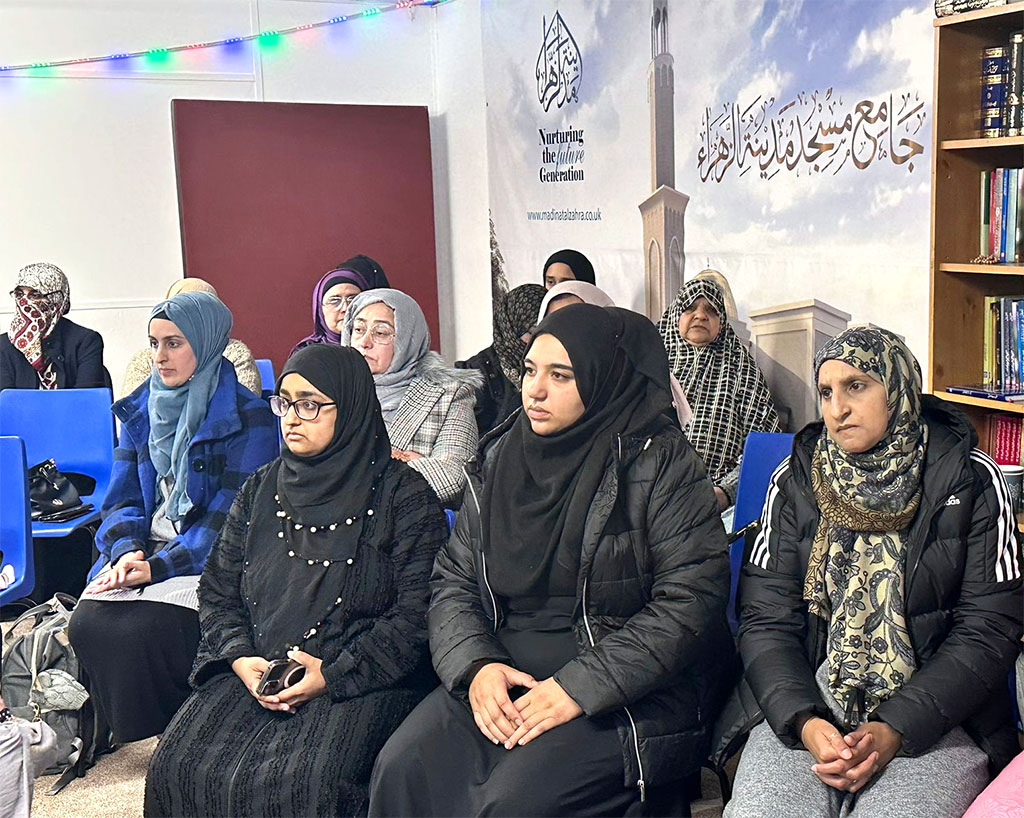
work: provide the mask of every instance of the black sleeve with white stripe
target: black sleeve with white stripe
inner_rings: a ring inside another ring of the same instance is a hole
[[[769,724],[784,743],[793,747],[799,742],[794,728],[799,717],[807,713],[829,719],[829,712],[818,690],[807,654],[807,614],[802,592],[805,569],[797,547],[800,538],[790,493],[796,490],[787,458],[771,477],[761,520],[761,529],[753,545],[749,560],[743,568],[740,581],[741,617],[739,639],[747,680]]]
[[[911,756],[927,752],[941,736],[977,712],[996,689],[1007,684],[1007,675],[1019,651],[1022,628],[1022,612],[1019,534],[1006,483],[997,465],[984,452],[974,451],[971,455],[977,490],[974,497],[960,592],[954,608],[953,625],[942,644],[895,695],[879,706],[871,718],[885,721],[904,735],[902,750]]]

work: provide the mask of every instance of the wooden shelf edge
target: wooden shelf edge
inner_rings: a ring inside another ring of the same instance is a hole
[[[1013,414],[1024,414],[1024,404],[980,398],[963,395],[936,390],[932,392],[934,397],[954,403]]]
[[[949,139],[939,141],[939,150],[963,150],[1024,146],[1024,136],[1009,137],[976,138],[962,139]]]
[[[963,12],[944,17],[936,18],[933,22],[934,27],[939,28],[960,23],[971,22],[1024,12],[1024,4],[1018,0],[1006,4],[967,12]]]
[[[980,274],[991,275],[1024,275],[1024,265],[1002,263],[998,264],[945,263],[939,263],[938,268],[939,272]]]

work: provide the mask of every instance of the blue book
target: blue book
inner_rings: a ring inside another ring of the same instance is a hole
[[[1012,263],[1017,253],[1017,245],[1016,228],[1018,217],[1017,212],[1019,207],[1018,192],[1020,169],[1014,167],[1006,172],[1009,179],[1005,224],[1006,222],[1006,261]]]
[[[1024,392],[997,389],[981,384],[959,386],[958,385],[946,387],[945,392],[967,396],[1014,403],[1024,403]]]
[[[1002,190],[1000,204],[1001,222],[999,242],[999,262],[1006,262],[1007,236],[1007,209],[1009,194],[1009,182],[1010,176],[1009,169],[1004,169],[1002,175]]]

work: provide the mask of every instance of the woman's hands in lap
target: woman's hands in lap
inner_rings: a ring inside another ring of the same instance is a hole
[[[89,595],[117,589],[134,587],[149,584],[152,578],[150,566],[143,551],[137,550],[123,555],[116,564],[96,577],[82,593]]]
[[[584,713],[577,702],[551,677],[541,682],[515,701],[515,705],[523,721],[505,743],[506,749],[525,745],[545,732],[580,716]]]
[[[256,691],[260,681],[270,662],[262,657],[243,657],[233,661],[231,667],[250,693],[264,709],[286,712],[294,712],[299,705],[326,693],[326,682],[322,673],[322,660],[302,651],[288,651],[288,658],[297,661],[306,668],[306,673],[300,681],[277,694],[270,696],[259,696]]]
[[[901,744],[901,735],[885,722],[868,722],[845,736],[834,725],[823,719],[812,717],[805,722],[800,732],[801,740],[816,761],[811,770],[828,786],[853,793],[861,789],[893,759]]]
[[[508,665],[496,662],[485,665],[477,671],[469,687],[469,697],[475,723],[483,735],[494,744],[506,743],[524,722],[517,705],[509,698],[508,691],[514,687],[534,688],[539,684],[533,677]]]

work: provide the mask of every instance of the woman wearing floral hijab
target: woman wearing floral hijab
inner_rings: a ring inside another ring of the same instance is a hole
[[[525,284],[511,290],[493,304],[493,344],[465,361],[455,362],[456,369],[478,369],[485,379],[484,385],[477,390],[475,414],[479,431],[481,437],[501,423],[521,405],[520,391],[522,365],[527,346],[524,336],[535,323],[538,309],[545,296],[545,288],[536,284]]]
[[[954,406],[922,393],[919,363],[895,334],[872,326],[856,326],[829,341],[816,356],[815,376],[823,417],[797,434],[792,454],[772,475],[759,533],[741,577],[742,610],[739,639],[747,680],[767,720],[752,731],[738,769],[734,794],[725,814],[753,818],[777,815],[780,803],[800,816],[960,816],[987,783],[989,766],[999,770],[1017,750],[1006,680],[1019,649],[1022,623],[1018,535],[1008,488],[996,464],[976,447],[975,429]]]
[[[717,285],[707,280],[693,280],[684,285],[658,324],[658,328],[667,351],[671,370],[678,380],[694,415],[684,432],[704,462],[723,511],[735,502],[740,460],[745,439],[750,432],[780,432],[779,419],[766,383],[754,360],[736,336],[727,318],[723,295]]]
[[[0,390],[8,388],[46,389],[100,387],[108,385],[103,363],[103,340],[99,333],[81,326],[64,317],[70,309],[69,285],[64,273],[53,264],[35,263],[22,268],[12,291],[16,312],[6,336],[0,336]]]

